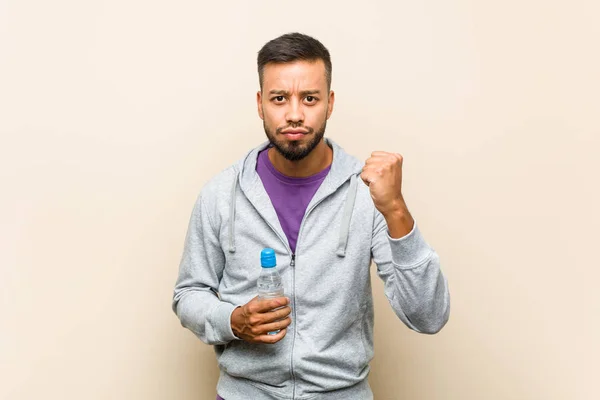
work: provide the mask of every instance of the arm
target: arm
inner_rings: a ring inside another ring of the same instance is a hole
[[[194,206],[187,233],[177,281],[175,287],[172,307],[183,325],[194,333],[205,343],[211,345],[224,344],[233,340],[239,339],[255,343],[276,343],[287,334],[287,326],[291,323],[289,302],[288,298],[282,298],[260,301],[256,298],[244,305],[237,306],[220,300],[216,295],[225,265],[225,258],[214,227],[201,196]],[[267,332],[281,330],[277,335],[267,335]]]
[[[378,275],[384,281],[386,295],[397,316],[409,327],[417,332],[433,334],[439,332],[449,319],[450,303],[449,293],[446,279],[441,271],[438,255],[425,241],[409,212],[401,192],[403,159],[401,155],[384,152],[374,152],[366,162],[360,177],[368,186],[376,209],[373,226],[372,246],[371,250],[374,262],[378,265]]]
[[[421,333],[433,334],[439,332],[448,321],[450,308],[450,301],[447,281],[440,268],[439,256],[425,241],[419,230],[418,226],[414,223],[409,233],[400,238],[394,238],[390,235],[392,229],[382,214],[376,211],[373,234],[372,249],[373,259],[378,269],[378,275],[384,282],[385,294],[396,315],[410,328]]]
[[[220,300],[216,294],[222,276],[225,263],[225,257],[221,248],[218,237],[210,219],[201,196],[197,200],[191,215],[174,292],[172,308],[180,320],[182,325],[194,333],[205,343],[210,345],[224,344],[236,338],[231,328],[230,319],[235,306]]]

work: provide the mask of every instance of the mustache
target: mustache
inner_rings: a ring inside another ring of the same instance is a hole
[[[284,130],[291,129],[302,129],[308,132],[306,134],[310,134],[314,133],[314,129],[310,127],[306,126],[304,126],[301,124],[290,124],[290,125],[282,127],[277,128],[276,131],[277,134],[281,134]]]

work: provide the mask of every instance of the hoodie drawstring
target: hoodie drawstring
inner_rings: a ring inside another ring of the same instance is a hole
[[[355,174],[352,174],[350,184],[342,216],[340,228],[338,246],[336,254],[341,257],[345,257],[346,253],[346,248],[348,240],[349,234],[350,222],[353,210],[356,197],[357,189],[357,179]]]
[[[336,253],[338,256],[345,257],[346,253],[346,248],[349,236],[350,222],[353,211],[355,201],[357,192],[357,179],[355,173],[351,177],[350,184],[342,216],[339,235],[338,245]],[[233,181],[231,192],[229,220],[230,227],[229,232],[229,252],[233,254],[236,250],[235,241],[235,224],[236,202],[236,192],[238,183],[239,173],[238,173]]]
[[[236,192],[239,175],[237,173],[233,181],[232,189],[231,193],[230,210],[229,221],[230,225],[229,240],[229,252],[233,254],[236,250],[235,243],[235,222],[236,200]]]

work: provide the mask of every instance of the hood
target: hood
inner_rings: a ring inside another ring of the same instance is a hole
[[[340,228],[337,252],[338,256],[344,256],[349,232],[350,221],[356,196],[358,179],[364,164],[354,157],[345,152],[340,146],[331,139],[325,138],[326,143],[333,149],[333,158],[330,170],[307,207],[308,211],[314,205],[337,190],[341,186],[350,180],[350,184],[345,202],[342,222]],[[230,223],[229,252],[235,252],[235,220],[236,198],[237,191],[241,190],[250,199],[255,191],[264,189],[256,168],[258,153],[269,146],[270,142],[266,141],[250,151],[235,165],[236,177],[233,181],[231,191],[229,223]]]

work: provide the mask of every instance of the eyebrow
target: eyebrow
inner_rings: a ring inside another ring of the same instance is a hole
[[[305,90],[300,92],[300,95],[305,96],[309,95],[320,94],[320,90]],[[289,94],[289,92],[285,90],[272,90],[268,93],[272,95],[274,94],[279,95],[284,95],[288,96]]]

